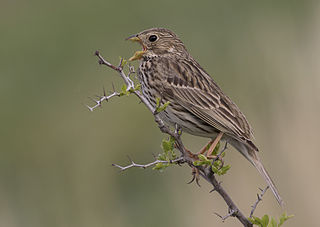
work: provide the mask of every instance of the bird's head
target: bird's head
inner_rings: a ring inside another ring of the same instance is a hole
[[[186,49],[184,45],[178,37],[171,31],[167,29],[161,28],[153,28],[146,30],[139,33],[131,36],[126,39],[140,43],[142,47],[142,51],[136,51],[134,55],[128,60],[132,61],[137,60],[142,58],[145,56],[159,56],[168,54],[179,55],[183,56],[188,54]]]

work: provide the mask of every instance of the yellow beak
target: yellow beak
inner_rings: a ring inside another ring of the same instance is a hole
[[[137,42],[141,42],[140,38],[139,38],[135,35],[133,35],[129,37],[125,40],[136,41]]]
[[[129,37],[125,40],[135,41],[133,42],[138,42],[143,46],[143,50],[141,51],[136,51],[134,55],[130,58],[129,57],[129,61],[133,61],[136,60],[141,59],[146,52],[145,48],[142,43],[141,39],[138,37],[136,36],[138,35],[133,35]]]
[[[142,50],[143,51],[136,51],[134,55],[130,58],[129,57],[129,61],[132,61],[137,60],[142,58],[146,51]]]

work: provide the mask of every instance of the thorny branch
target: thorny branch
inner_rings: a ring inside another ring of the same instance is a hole
[[[131,162],[131,164],[126,166],[121,166],[117,164],[112,164],[112,166],[114,166],[118,168],[122,171],[124,171],[130,168],[135,167],[142,168],[144,169],[155,165],[159,163],[163,163],[166,164],[171,163],[169,164],[176,163],[180,164],[184,161],[183,157],[182,157],[172,160],[169,161],[159,160],[158,159],[153,162],[146,164],[138,164],[134,162],[134,161],[129,158]]]
[[[261,194],[257,194],[257,199],[255,203],[251,206],[252,208],[251,212],[250,213],[250,217],[249,215],[250,219],[252,217],[254,212],[257,207],[257,206],[262,199],[263,196],[269,188],[269,186],[266,187],[266,188],[262,190],[263,189],[259,188],[261,192]]]
[[[221,214],[215,213],[215,214],[222,219],[223,222],[228,218],[234,215],[236,211],[234,210],[230,210],[229,208],[228,214],[224,216],[219,215]]]
[[[97,50],[95,54],[99,59],[99,64],[104,65],[118,72],[120,76],[124,81],[127,87],[127,91],[135,94],[140,100],[150,111],[154,116],[155,120],[158,125],[159,129],[164,133],[169,135],[175,138],[175,143],[176,147],[181,153],[180,161],[188,163],[189,166],[193,167],[193,160],[188,153],[182,142],[181,138],[181,134],[178,125],[174,131],[170,130],[170,128],[165,125],[159,116],[157,111],[141,93],[140,91],[133,89],[135,88],[134,83],[130,78],[130,74],[134,71],[130,67],[128,75],[124,74],[122,63],[123,63],[123,59],[120,60],[119,66],[115,66],[110,63],[103,58]],[[224,200],[228,206],[229,212],[226,216],[221,218],[224,220],[231,216],[236,217],[244,226],[248,227],[252,227],[253,225],[239,209],[225,190],[217,180],[214,174],[210,168],[202,166],[197,166],[200,174],[203,178],[213,186],[213,190],[217,192]],[[102,102],[116,96],[120,95],[115,91],[107,97],[104,91],[104,95],[99,97],[99,100],[94,100],[96,103],[96,105],[92,107],[87,106],[91,112],[97,107],[101,106]],[[153,165],[157,163],[156,161],[145,165],[140,165],[133,162],[127,166],[113,165],[123,170],[133,167],[139,167],[146,168]]]

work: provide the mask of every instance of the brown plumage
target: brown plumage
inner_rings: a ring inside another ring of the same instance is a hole
[[[222,140],[226,141],[232,145],[254,165],[267,182],[280,205],[284,204],[274,184],[257,156],[258,149],[252,141],[253,137],[252,129],[244,115],[233,101],[227,96],[222,91],[206,71],[193,58],[188,52],[182,42],[174,33],[167,29],[161,28],[153,28],[141,32],[128,38],[128,39],[139,42],[143,46],[143,51],[137,51],[130,60],[134,60],[141,59],[138,74],[140,82],[142,86],[142,92],[152,105],[156,107],[156,98],[161,98],[163,103],[170,101],[169,106],[159,115],[167,125],[173,125],[178,124],[184,131],[194,135],[211,138],[214,139],[221,131],[223,134]]]

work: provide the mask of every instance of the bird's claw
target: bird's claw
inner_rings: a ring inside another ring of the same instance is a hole
[[[195,181],[198,186],[201,187],[201,185],[199,183],[200,178],[199,175],[199,170],[197,168],[193,167],[192,170],[192,177],[191,181],[186,184],[190,184]]]

